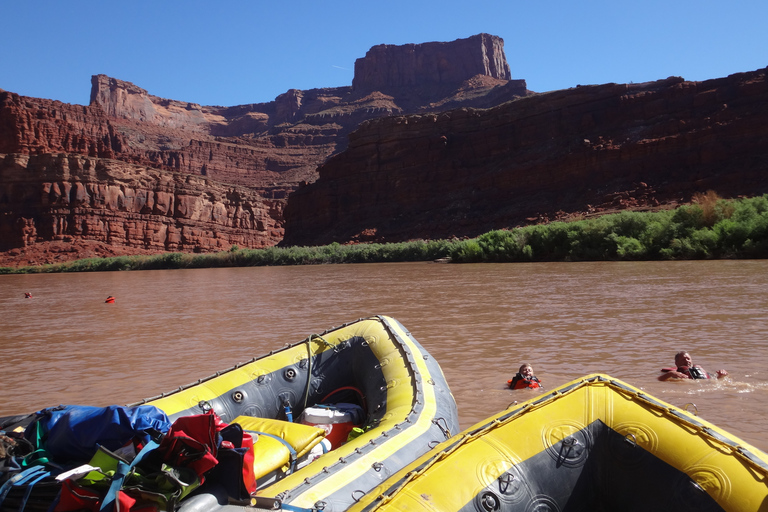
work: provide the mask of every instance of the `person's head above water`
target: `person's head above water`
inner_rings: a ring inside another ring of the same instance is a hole
[[[691,355],[686,351],[679,351],[675,356],[675,363],[677,367],[689,367],[693,365]]]

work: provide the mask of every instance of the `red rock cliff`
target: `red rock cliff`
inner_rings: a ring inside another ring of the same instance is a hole
[[[460,106],[491,106],[528,93],[523,80],[510,81],[501,39],[483,34],[450,43],[431,43],[376,50],[358,62],[368,76],[360,79],[358,90],[348,87],[288,91],[270,102],[230,107],[208,106],[157,97],[132,83],[98,74],[92,78],[91,105],[79,106],[0,91],[0,153],[6,156],[1,166],[0,216],[3,220],[1,246],[33,248],[35,244],[53,240],[96,240],[119,247],[153,250],[214,250],[231,243],[247,247],[274,245],[282,239],[282,211],[287,196],[301,183],[315,181],[317,166],[347,146],[347,135],[363,121],[374,118]],[[171,214],[155,214],[143,207],[135,212],[127,206],[115,208],[99,191],[113,186],[134,190],[128,195],[172,194],[174,207]],[[190,201],[208,204],[207,186],[217,194],[229,187],[248,187],[248,206],[226,203],[228,220],[206,219],[185,205]],[[50,199],[46,190],[56,188],[67,191],[88,189],[88,200]],[[380,66],[399,68],[404,74],[388,82],[375,70]],[[255,220],[249,224],[230,211],[245,208]],[[128,222],[152,226],[121,230],[114,226]],[[182,174],[189,175],[200,187],[184,188]],[[174,183],[174,190],[158,189],[157,183]],[[187,232],[207,234],[176,236],[181,224]],[[131,172],[141,177],[138,184],[129,179]],[[394,91],[380,91],[389,85],[397,85]],[[149,215],[164,215],[168,218],[141,217]],[[24,189],[23,201],[15,198]],[[230,231],[235,228],[253,233]]]
[[[768,194],[768,80],[765,69],[702,82],[687,82],[677,77],[645,84],[588,86],[525,97],[486,110],[462,108],[438,114],[401,116],[368,121],[351,135],[348,149],[319,168],[319,179],[291,194],[285,212],[285,245],[313,245],[364,240],[385,241],[479,235],[485,231],[560,217],[565,212],[589,214],[631,207],[651,207],[689,199],[691,194],[712,189],[724,196]]]
[[[180,251],[214,251],[227,250],[233,245],[244,247],[268,247],[283,234],[274,211],[282,209],[282,202],[266,200],[250,189],[213,182],[202,177],[168,172],[107,159],[77,155],[17,155],[0,155],[0,203],[5,211],[13,211],[15,216],[0,215],[0,250],[31,246],[40,240],[53,241],[71,241],[78,238],[105,243],[114,247],[137,248],[151,252]]]

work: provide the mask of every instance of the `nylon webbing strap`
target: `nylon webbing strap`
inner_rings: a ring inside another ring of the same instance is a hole
[[[117,494],[122,487],[125,477],[141,460],[147,454],[159,446],[156,441],[151,440],[143,447],[130,464],[119,461],[118,466],[113,477],[108,491],[103,500],[99,512],[112,510],[114,503],[117,498]]]
[[[48,476],[51,472],[45,471],[34,478],[28,482],[26,491],[19,507],[18,512],[23,512],[25,508],[27,502],[31,494],[34,485]]]
[[[47,476],[51,473],[42,466],[34,466],[18,473],[5,482],[0,488],[0,503],[1,505],[13,486],[21,486],[26,484],[30,484],[30,487],[46,476]],[[27,498],[29,497],[27,496],[22,504],[22,510]]]
[[[312,512],[316,509],[310,508],[304,508],[286,504],[281,504],[281,509],[283,510],[287,510],[293,512]]]

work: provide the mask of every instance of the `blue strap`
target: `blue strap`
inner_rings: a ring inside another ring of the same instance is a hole
[[[112,510],[118,492],[122,487],[125,477],[129,472],[132,466],[121,461],[119,461],[118,466],[112,479],[109,489],[101,503],[100,511]]]
[[[286,510],[294,512],[312,512],[316,509],[308,508],[304,508],[286,504],[281,503],[280,509],[285,510]]]
[[[13,486],[20,486],[40,475],[46,476],[51,473],[42,466],[33,466],[18,473],[5,482],[0,488],[0,503],[1,505]]]
[[[50,472],[46,471],[38,475],[27,484],[27,488],[18,510],[19,512],[23,512],[25,508],[27,502],[31,494],[32,489],[34,485],[45,478],[50,475]]]
[[[140,461],[146,455],[155,449],[159,446],[158,442],[151,440],[143,447],[130,464],[118,461],[118,466],[112,479],[109,489],[103,500],[99,512],[112,510],[119,490],[122,488],[125,478]]]
[[[290,465],[289,474],[294,471],[297,458],[297,453],[293,446],[284,439],[278,436],[264,432],[247,430],[249,431],[245,431],[249,433],[254,433],[259,435],[263,435],[277,440],[283,444],[290,452]]]

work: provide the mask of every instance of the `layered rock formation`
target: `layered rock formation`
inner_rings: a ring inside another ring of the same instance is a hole
[[[206,108],[153,97],[132,84],[102,76],[94,76],[91,97],[97,102],[88,107],[65,104],[55,101],[24,97],[8,92],[0,93],[0,152],[31,154],[56,153],[73,153],[120,160],[165,170],[202,175],[221,181],[257,188],[266,194],[286,195],[298,182],[313,177],[315,167],[334,152],[340,127],[331,123],[315,126],[288,125],[282,132],[270,133],[269,114],[254,112],[256,107]],[[227,132],[232,135],[227,137],[216,135]]]
[[[156,97],[134,84],[101,75],[93,76],[90,106],[73,105],[0,91],[0,154],[7,155],[0,164],[0,207],[2,247],[31,247],[42,242],[56,240],[96,240],[126,249],[163,250],[214,250],[231,242],[246,247],[273,245],[282,240],[282,209],[287,196],[301,184],[315,181],[317,166],[346,147],[347,135],[362,122],[373,118],[465,106],[487,107],[528,93],[523,80],[510,80],[501,38],[483,34],[447,43],[377,47],[355,64],[363,75],[350,87],[287,91],[271,102],[230,107],[207,106]],[[183,183],[177,174],[162,177],[165,171],[207,178],[196,188],[200,204],[208,202],[207,186],[215,196],[230,187],[248,187],[248,204],[226,203],[227,221],[218,213],[217,220],[197,218],[193,208],[181,207],[193,189],[155,190],[157,183]],[[143,206],[136,212],[125,201],[117,208],[99,194],[116,186],[133,197],[157,192],[174,196],[172,212],[157,213]],[[54,181],[67,198],[72,190],[88,189],[89,201],[49,199]],[[169,219],[145,219],[148,227],[127,229],[121,234],[112,222],[116,214],[120,222],[141,222],[137,216],[160,215]],[[194,223],[203,235],[177,236],[169,218],[178,226],[188,222],[186,233]],[[232,213],[242,207],[251,212],[252,226]],[[147,187],[129,181],[134,172]],[[251,234],[233,233],[229,228],[253,230]],[[25,190],[23,201],[15,197],[21,187]],[[392,77],[388,70],[396,68],[400,74]],[[162,230],[147,236],[147,230]],[[85,156],[88,163],[76,164]],[[111,170],[94,173],[93,169]]]
[[[19,155],[0,155],[0,203],[5,211],[13,211],[15,216],[0,215],[0,250],[29,246],[39,240],[54,241],[69,241],[85,239],[118,247],[141,249],[147,252],[191,250],[201,252],[226,250],[235,245],[246,247],[266,247],[283,234],[277,219],[282,202],[265,199],[251,189],[212,182],[204,177],[167,172],[108,159],[71,154]]]
[[[319,179],[291,194],[285,212],[285,245],[309,245],[356,241],[385,241],[477,235],[488,230],[565,217],[567,213],[588,215],[625,208],[652,208],[689,200],[692,194],[712,189],[726,197],[768,193],[768,80],[765,69],[702,82],[687,82],[678,77],[645,84],[588,86],[525,97],[486,110],[462,108],[437,114],[399,116],[365,122],[351,137],[348,149],[319,167]]]

